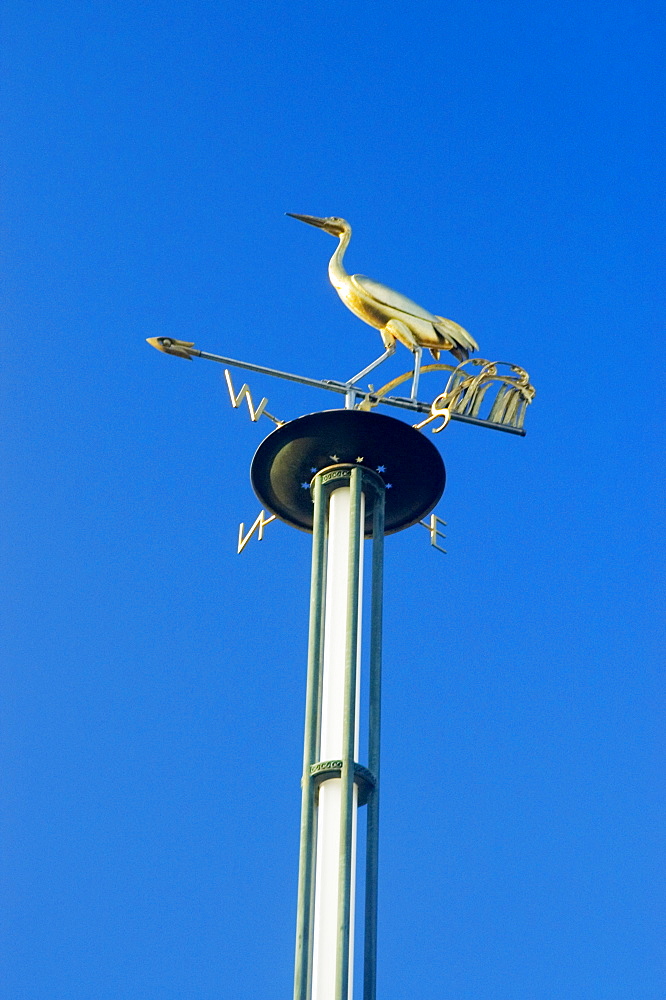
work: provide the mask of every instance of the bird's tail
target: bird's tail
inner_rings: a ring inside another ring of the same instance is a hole
[[[469,356],[469,352],[462,348],[454,345],[453,347],[449,348],[451,352],[458,361],[461,362],[468,360]],[[430,348],[430,352],[435,361],[440,361],[441,349],[437,348]]]
[[[478,350],[478,345],[474,339],[466,330],[456,323],[440,316],[436,316],[437,323],[433,324],[436,332],[452,346],[448,348],[454,356],[460,362],[466,361],[471,353]]]

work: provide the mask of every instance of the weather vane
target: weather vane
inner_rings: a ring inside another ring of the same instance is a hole
[[[534,397],[535,391],[526,372],[520,366],[475,358],[469,364],[481,368],[480,372],[471,371],[467,366],[470,353],[480,349],[473,337],[457,323],[429,312],[405,296],[363,275],[349,275],[344,269],[343,258],[350,241],[352,231],[349,223],[338,217],[319,217],[286,213],[290,216],[338,237],[339,243],[330,260],[328,270],[330,280],[344,304],[363,321],[379,330],[385,349],[382,355],[346,382],[308,378],[198,350],[193,343],[168,337],[148,338],[148,342],[158,350],[188,359],[198,357],[345,394],[347,408],[371,409],[379,403],[426,412],[435,404],[419,402],[417,396],[421,372],[448,371],[451,375],[444,390],[436,396],[437,411],[448,410],[450,419],[461,420],[523,435],[524,410]],[[397,341],[405,345],[414,355],[413,370],[376,391],[373,385],[364,390],[358,383],[394,353]],[[450,351],[458,363],[455,367],[443,364],[421,366],[423,347],[428,348],[437,363],[442,351]],[[409,398],[391,396],[386,393],[409,378],[413,381]],[[492,386],[498,391],[485,419],[479,416],[487,391]],[[255,419],[248,387],[243,385],[240,396],[248,395],[251,418]],[[228,377],[227,382],[235,406],[232,386]],[[275,423],[280,421],[266,413]]]
[[[346,307],[380,332],[385,352],[348,381],[316,379],[202,351],[191,342],[163,336],[147,339],[159,351],[191,360],[194,356],[344,395],[345,408],[312,413],[286,422],[267,411],[267,397],[255,405],[247,383],[236,394],[228,367],[224,373],[232,406],[237,409],[245,399],[251,420],[268,419],[277,426],[259,446],[251,464],[251,482],[263,508],[247,533],[241,523],[237,549],[241,552],[255,531],[261,540],[265,526],[276,519],[313,534],[295,965],[294,1000],[351,1000],[355,974],[354,949],[357,813],[365,805],[367,818],[362,979],[364,1000],[376,1000],[377,909],[383,564],[384,536],[419,523],[428,529],[432,546],[441,549],[443,521],[432,512],[444,490],[446,475],[441,456],[427,430],[437,435],[453,420],[523,436],[525,412],[536,394],[526,371],[517,365],[468,357],[479,348],[472,336],[457,323],[429,312],[401,294],[362,275],[348,275],[342,262],[352,231],[345,219],[288,214],[340,239],[328,267],[330,280]],[[394,353],[398,341],[413,353],[412,369],[378,389],[360,382]],[[369,675],[366,765],[359,764],[360,670],[365,661]],[[370,636],[364,658],[361,628],[364,562],[370,562]],[[418,400],[420,376],[432,372],[446,379],[430,402]],[[403,409],[423,417],[412,425],[375,411],[380,405]],[[411,379],[410,396],[393,395],[394,389]],[[422,366],[423,348],[431,350],[435,363]],[[440,362],[441,351],[452,353],[455,365]],[[370,560],[364,558],[363,540],[372,539]]]

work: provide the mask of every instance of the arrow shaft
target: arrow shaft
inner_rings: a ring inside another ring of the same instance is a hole
[[[317,379],[285,372],[265,366],[226,357],[189,347],[188,353],[192,356],[275,377],[348,396],[351,386],[338,381]],[[524,429],[451,412],[451,420],[462,422],[521,436],[525,436]],[[419,413],[430,413],[431,403],[399,397],[390,397],[384,396],[377,399],[378,404],[391,406]],[[368,394],[359,389],[352,387],[351,391],[355,391],[359,398],[368,398],[373,403],[375,398],[372,393]]]

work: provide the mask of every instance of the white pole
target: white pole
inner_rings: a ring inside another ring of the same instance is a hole
[[[349,625],[347,620],[349,581],[351,491],[348,486],[333,491],[330,497],[327,560],[321,715],[320,761],[341,759],[344,755],[343,738],[346,643]],[[342,778],[331,778],[322,782],[319,792],[315,886],[312,985],[312,1000],[335,1000],[337,942],[340,919],[339,908],[339,881],[340,875]],[[361,492],[360,537],[360,559],[359,563],[355,733],[354,757],[358,760],[363,549],[364,497]],[[353,991],[354,902],[355,898],[357,788],[354,784],[351,868],[351,905],[349,927],[349,1000]]]

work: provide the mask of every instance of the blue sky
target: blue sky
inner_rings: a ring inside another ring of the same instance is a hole
[[[378,994],[385,1000],[656,1000],[663,996],[662,683],[662,287],[657,278],[664,220],[656,182],[664,163],[660,24],[656,3],[513,4],[277,3],[10,3],[3,10],[4,490],[2,683],[4,991],[13,1000],[201,1000],[289,996],[292,982],[310,538],[278,523],[236,555],[238,522],[252,522],[259,508],[248,481],[251,455],[271,426],[230,407],[220,367],[156,354],[144,338],[172,334],[211,351],[321,378],[346,379],[378,355],[380,338],[343,308],[326,278],[333,239],[283,216],[284,212],[345,216],[355,227],[347,264],[465,326],[480,343],[481,356],[523,364],[538,389],[524,440],[454,423],[438,438],[449,478],[438,512],[447,522],[446,557],[430,548],[422,527],[391,537],[387,542]],[[284,420],[337,403],[325,393],[250,375],[252,393]],[[401,347],[386,367],[387,379],[409,366]]]

